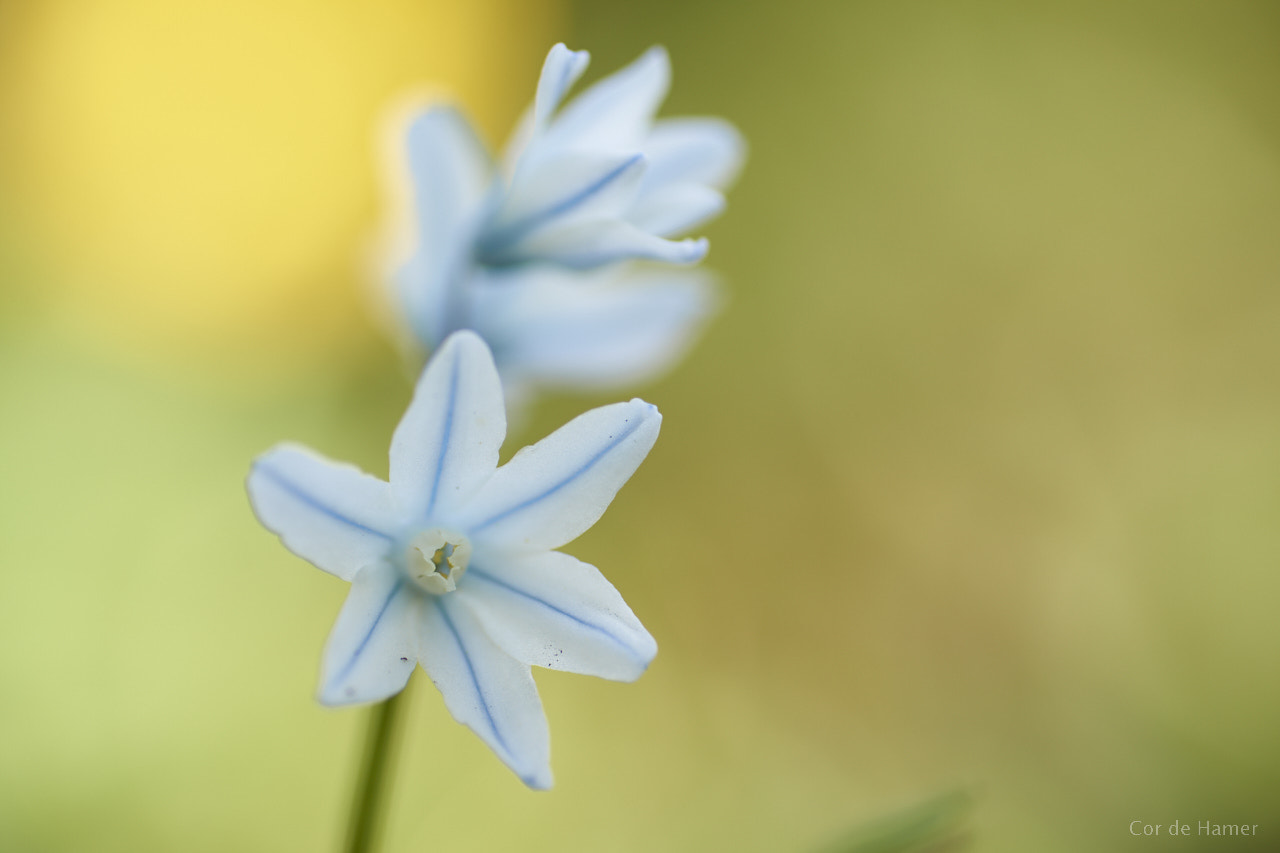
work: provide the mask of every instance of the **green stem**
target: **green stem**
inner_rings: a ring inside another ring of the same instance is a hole
[[[369,724],[359,783],[355,792],[345,850],[349,853],[370,853],[375,849],[384,800],[389,791],[393,765],[391,745],[395,738],[397,711],[404,695],[403,691],[370,709]]]

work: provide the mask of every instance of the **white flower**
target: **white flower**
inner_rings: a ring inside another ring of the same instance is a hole
[[[626,68],[600,81],[559,110],[566,93],[586,68],[589,55],[557,45],[548,53],[535,98],[500,165],[494,163],[464,117],[452,106],[434,106],[413,119],[408,132],[408,160],[416,215],[411,256],[395,275],[399,301],[413,333],[428,349],[463,327],[480,331],[493,347],[505,380],[508,375],[507,341],[493,336],[486,314],[500,299],[473,291],[501,289],[525,306],[537,300],[514,292],[535,276],[542,282],[553,276],[600,292],[586,295],[600,311],[634,309],[642,297],[633,290],[617,305],[610,304],[615,278],[631,274],[613,269],[596,276],[573,275],[569,270],[593,270],[627,261],[644,260],[678,264],[694,264],[706,254],[706,240],[669,240],[716,215],[724,208],[723,189],[735,178],[745,151],[740,135],[729,123],[713,118],[653,119],[669,85],[670,69],[665,50],[655,47]],[[647,376],[672,359],[657,342],[688,339],[713,304],[713,291],[699,278],[673,277],[668,288],[638,312],[648,319],[642,336],[653,343],[619,371],[622,376]],[[562,348],[594,331],[561,316]],[[591,359],[590,346],[585,343],[581,360]],[[639,272],[632,285],[652,277]]]
[[[328,705],[375,702],[401,691],[417,662],[429,673],[454,717],[474,730],[530,788],[550,787],[549,735],[530,664],[630,682],[640,676],[656,653],[656,644],[616,591],[595,568],[556,550],[592,526],[653,446],[662,419],[656,408],[638,399],[588,411],[498,468],[498,454],[506,429],[502,390],[489,350],[477,335],[464,331],[451,336],[430,361],[391,442],[389,483],[296,446],[282,445],[258,457],[248,478],[248,493],[257,516],[293,553],[353,584],[324,652],[319,700]]]

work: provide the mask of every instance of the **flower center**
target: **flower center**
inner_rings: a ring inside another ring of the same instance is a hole
[[[411,579],[427,592],[440,595],[453,591],[466,570],[471,553],[471,546],[467,538],[456,532],[433,528],[420,533],[411,540],[406,555],[406,569]]]

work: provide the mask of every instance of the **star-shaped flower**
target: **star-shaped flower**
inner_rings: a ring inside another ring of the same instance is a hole
[[[498,468],[498,451],[507,430],[502,389],[489,349],[475,333],[461,332],[450,337],[430,361],[391,442],[389,483],[292,445],[280,445],[257,458],[248,479],[248,493],[257,516],[293,553],[353,584],[324,652],[319,699],[329,705],[375,702],[401,691],[417,662],[429,673],[454,717],[475,731],[529,787],[551,786],[548,729],[529,666],[534,665],[626,681],[638,679],[656,653],[656,644],[609,582],[595,568],[557,550],[592,526],[653,446],[662,420],[655,407],[637,399],[588,411]]]
[[[558,45],[550,50],[533,103],[499,164],[495,163],[458,109],[440,104],[420,113],[409,126],[407,147],[415,213],[412,254],[394,275],[399,305],[414,336],[428,349],[463,327],[480,331],[493,348],[505,380],[508,375],[507,342],[484,328],[495,292],[510,294],[513,302],[528,306],[533,300],[516,292],[531,278],[555,277],[581,286],[598,307],[614,315],[635,307],[643,291],[633,287],[619,300],[614,300],[616,269],[592,276],[581,273],[634,260],[691,265],[706,255],[706,240],[671,239],[717,215],[724,207],[723,192],[742,164],[744,144],[730,123],[706,117],[654,120],[670,83],[667,52],[656,46],[624,69],[596,83],[561,109],[566,93],[586,69],[589,56]],[[662,351],[662,340],[685,341],[709,312],[714,294],[701,278],[675,277],[628,325],[651,343],[620,369],[626,376],[649,375],[672,360],[674,346]],[[589,342],[578,362],[590,361],[589,340],[593,333],[570,313],[557,319],[565,349],[581,337]],[[653,278],[653,274],[623,272],[630,285]]]

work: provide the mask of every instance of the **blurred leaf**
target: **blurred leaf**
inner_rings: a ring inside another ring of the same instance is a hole
[[[942,795],[895,815],[858,828],[844,838],[824,849],[824,853],[940,853],[965,849],[969,843],[969,835],[961,826],[974,806],[969,792],[957,791]]]

